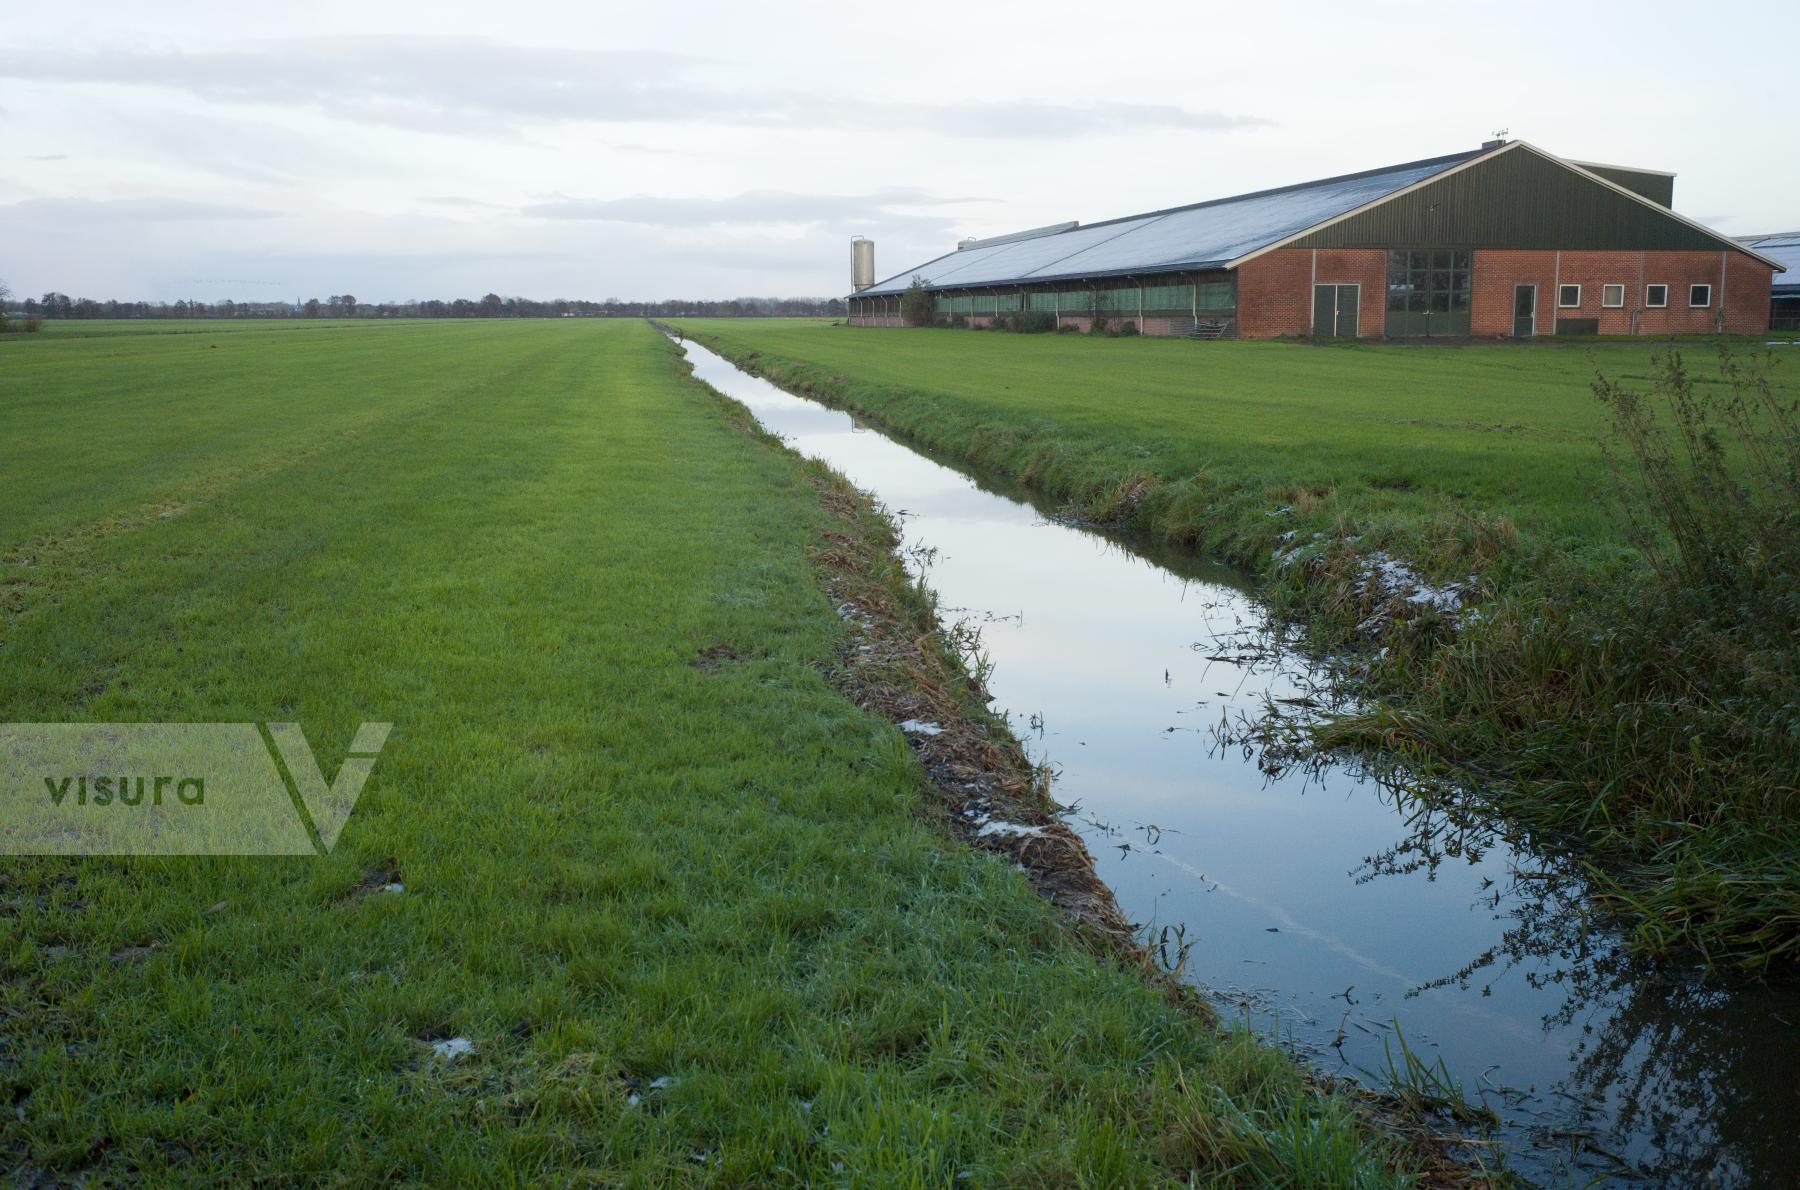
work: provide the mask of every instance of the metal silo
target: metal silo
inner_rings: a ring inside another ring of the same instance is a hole
[[[859,292],[873,286],[875,282],[874,242],[859,235],[852,239],[852,279],[853,291]]]

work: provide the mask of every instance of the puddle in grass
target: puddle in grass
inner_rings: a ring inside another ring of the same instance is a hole
[[[762,425],[878,497],[902,524],[909,563],[937,591],[945,617],[973,620],[992,665],[990,691],[1034,756],[1056,766],[1055,795],[1066,804],[1126,913],[1171,949],[1187,945],[1187,973],[1230,1015],[1280,1039],[1322,1070],[1378,1084],[1390,1061],[1403,1063],[1396,1028],[1419,1061],[1442,1068],[1503,1121],[1493,1138],[1515,1172],[1548,1183],[1777,1185],[1800,1177],[1800,990],[1744,986],[1626,961],[1610,934],[1583,927],[1579,886],[1528,845],[1479,822],[1419,813],[1382,783],[1341,764],[1272,771],[1267,757],[1218,729],[1263,710],[1266,698],[1308,698],[1307,665],[1291,655],[1269,656],[1265,616],[1239,575],[1193,557],[1054,523],[1016,493],[971,479],[821,405],[786,393],[691,342],[685,348],[700,378],[748,406]]]

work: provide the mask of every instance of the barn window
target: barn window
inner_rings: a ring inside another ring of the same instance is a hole
[[[1450,336],[1468,335],[1469,327],[1472,253],[1468,250],[1394,250],[1389,253],[1385,333],[1391,337]]]
[[[1565,284],[1559,286],[1558,306],[1562,308],[1578,308],[1581,303],[1581,286],[1577,284]]]
[[[1668,285],[1654,284],[1646,286],[1645,295],[1645,306],[1651,308],[1659,308],[1666,307],[1668,302]]]
[[[1603,288],[1603,308],[1622,308],[1625,300],[1625,288],[1623,284],[1605,284]]]
[[[1196,307],[1202,311],[1229,311],[1235,308],[1235,298],[1232,280],[1214,282],[1201,282],[1196,284]]]
[[[1689,306],[1695,308],[1702,308],[1710,306],[1712,288],[1710,284],[1695,284],[1690,286],[1689,297]]]

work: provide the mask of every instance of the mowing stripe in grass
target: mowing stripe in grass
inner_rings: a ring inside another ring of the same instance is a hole
[[[683,378],[672,348],[644,324],[557,321],[235,335],[236,358],[183,334],[45,342],[0,358],[7,427],[31,436],[33,458],[106,460],[100,476],[0,495],[10,542],[68,533],[174,492],[173,472],[233,476],[179,515],[103,536],[0,631],[0,714],[9,719],[298,721],[330,772],[365,718],[397,724],[337,849],[322,859],[15,860],[2,870],[0,1014],[8,1021],[0,1150],[12,1168],[63,1177],[719,1180],[742,1182],[1146,1181],[1187,1175],[1387,1185],[1390,1148],[1270,1049],[1213,1035],[1130,972],[1094,960],[1007,863],[945,843],[920,805],[924,778],[897,730],[844,699],[825,677],[846,636],[808,552],[843,525],[818,503],[815,470],[734,426],[717,402]],[[432,1045],[457,1037],[474,1051],[445,1058]]]

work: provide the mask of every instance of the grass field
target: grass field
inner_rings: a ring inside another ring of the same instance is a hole
[[[1446,347],[1230,342],[855,328],[797,321],[683,320],[682,330],[776,382],[853,410],[937,453],[1024,483],[1077,514],[1193,545],[1263,576],[1270,601],[1309,622],[1320,649],[1357,648],[1367,711],[1322,726],[1317,739],[1400,757],[1424,798],[1469,789],[1590,861],[1598,895],[1632,922],[1638,946],[1657,952],[1694,948],[1717,962],[1764,970],[1800,961],[1800,679],[1792,633],[1800,630],[1800,444],[1793,432],[1800,363],[1792,348],[1735,343],[1740,362],[1765,351],[1773,401],[1752,413],[1767,486],[1691,477],[1678,441],[1663,491],[1679,496],[1672,526],[1707,559],[1675,554],[1658,570],[1630,523],[1669,512],[1615,477],[1606,449],[1631,472],[1635,459],[1593,387],[1599,376],[1644,394],[1659,411],[1674,381],[1655,364],[1671,345],[1623,341]],[[1727,472],[1751,457],[1724,410],[1734,391],[1715,365],[1717,343],[1681,343],[1694,401],[1711,402]],[[1481,606],[1479,618],[1447,613],[1434,582]],[[1713,587],[1688,582],[1704,569]]]
[[[62,339],[72,338],[129,337],[164,334],[213,335],[245,333],[250,334],[267,334],[273,331],[332,330],[369,326],[366,320],[306,318],[272,320],[243,318],[239,319],[93,319],[47,320],[36,334]]]
[[[1139,472],[1172,479],[1202,475],[1222,498],[1241,497],[1260,514],[1313,493],[1299,525],[1371,525],[1424,563],[1455,561],[1424,547],[1459,515],[1484,521],[1505,517],[1522,536],[1578,551],[1617,546],[1616,527],[1597,499],[1608,475],[1598,447],[1608,415],[1586,392],[1597,369],[1634,384],[1649,380],[1649,352],[1641,342],[1445,348],[1368,345],[1325,347],[1250,341],[1198,344],[1177,340],[959,333],[889,333],[801,320],[691,320],[680,324],[697,336],[716,336],[738,356],[756,350],[771,367],[787,362],[843,378],[847,396],[927,444],[1047,480],[1060,489],[1082,492]],[[1212,531],[1233,532],[1221,517]]]
[[[1007,863],[948,842],[922,804],[923,775],[896,728],[849,703],[827,677],[846,636],[809,553],[833,525],[814,468],[737,426],[723,402],[688,379],[671,345],[642,323],[574,321],[179,327],[156,324],[12,337],[0,352],[0,721],[299,721],[330,774],[364,718],[397,724],[336,850],[313,858],[6,859],[0,871],[0,1162],[32,1179],[574,1181],[588,1178],[769,1183],[1128,1182],[1199,1175],[1273,1184],[1386,1184],[1390,1150],[1337,1099],[1311,1090],[1272,1048],[1214,1030],[1133,972],[1095,958]],[[475,1048],[455,1062],[435,1056],[430,1043],[458,1036]]]

